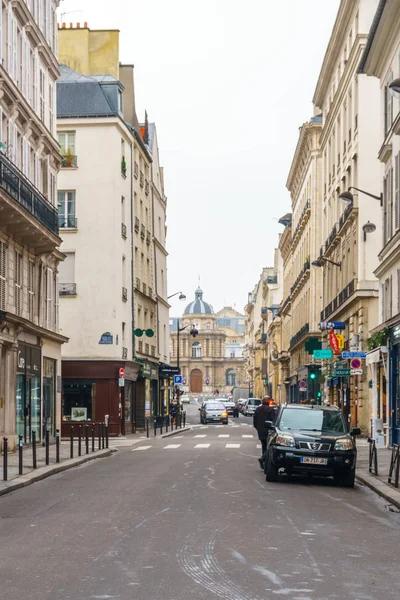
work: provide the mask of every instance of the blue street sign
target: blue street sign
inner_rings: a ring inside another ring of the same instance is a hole
[[[319,326],[321,331],[322,330],[333,330],[335,329],[340,330],[344,330],[345,328],[345,323],[343,322],[320,322]]]
[[[345,359],[362,358],[360,359],[366,358],[366,352],[358,351],[352,352],[348,352],[344,351],[346,352],[342,352],[342,358]]]
[[[174,375],[174,385],[182,385],[183,383],[183,376],[181,375]]]

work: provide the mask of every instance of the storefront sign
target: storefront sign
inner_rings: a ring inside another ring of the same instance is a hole
[[[169,378],[176,374],[180,374],[180,368],[177,367],[161,366],[159,368],[159,374],[160,378]]]
[[[332,350],[328,349],[329,350],[314,350],[313,354],[313,358],[318,360],[323,359],[331,359],[333,355],[333,354]]]
[[[367,354],[366,352],[359,351],[355,351],[353,352],[342,352],[342,358],[344,359],[363,358],[365,359]]]
[[[142,376],[144,377],[151,378],[151,364],[146,362],[145,362],[142,367]]]
[[[157,367],[152,367],[151,370],[151,379],[156,379],[157,381],[158,377],[158,371]]]
[[[336,334],[332,331],[330,331],[329,338],[329,342],[331,347],[333,351],[336,355],[339,354],[339,345],[338,340]]]
[[[345,328],[345,323],[343,322],[320,322],[319,326],[321,331],[322,330],[335,330],[333,329],[344,330]]]

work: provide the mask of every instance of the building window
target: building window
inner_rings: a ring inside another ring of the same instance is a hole
[[[75,132],[64,132],[58,134],[58,141],[60,145],[60,151],[62,155],[62,168],[73,168],[77,167],[77,160],[75,144],[76,140],[76,136]]]
[[[35,263],[29,259],[28,266],[28,317],[31,322],[34,318],[34,296],[35,274]]]
[[[65,252],[66,257],[64,261],[60,262],[58,267],[59,271],[59,292],[61,296],[67,296],[76,295],[75,270],[75,252]]]
[[[58,210],[59,228],[77,228],[76,209],[76,191],[58,191]]]
[[[234,387],[236,384],[236,373],[234,369],[228,369],[226,373],[226,385]]]
[[[7,268],[7,247],[6,242],[0,241],[0,310],[6,310],[6,290]]]
[[[45,110],[45,90],[46,78],[44,70],[40,69],[40,85],[39,89],[40,95],[40,111],[39,113],[41,121],[45,124],[46,119],[45,118],[46,111]]]
[[[192,345],[192,358],[201,358],[202,356],[202,350],[201,343],[199,342],[194,342]]]
[[[16,315],[21,315],[22,311],[22,294],[21,290],[22,286],[22,267],[23,259],[22,254],[15,250],[14,280],[14,303]]]

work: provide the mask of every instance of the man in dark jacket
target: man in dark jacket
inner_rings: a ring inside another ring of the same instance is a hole
[[[270,421],[274,422],[276,418],[277,412],[277,408],[273,400],[266,396],[262,399],[262,404],[258,406],[254,414],[253,419],[253,426],[257,429],[259,440],[261,441],[262,451],[261,457],[259,460],[261,468],[263,468],[263,458],[266,452],[267,441],[268,431],[265,427],[265,421]]]

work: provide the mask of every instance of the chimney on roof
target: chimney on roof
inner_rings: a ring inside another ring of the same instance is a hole
[[[77,29],[80,29],[80,23],[77,23],[76,26]]]
[[[73,23],[70,23],[70,28],[73,28]]]
[[[145,123],[143,139],[144,143],[148,145],[149,143],[149,135],[148,118],[147,111],[145,111]]]
[[[63,29],[66,28],[66,23],[64,22],[63,21],[62,26]]]
[[[84,22],[84,28],[88,28],[88,23],[86,22]]]

